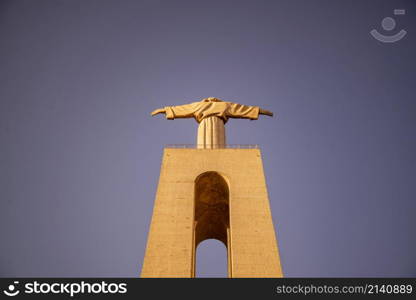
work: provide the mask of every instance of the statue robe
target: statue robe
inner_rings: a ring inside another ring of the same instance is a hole
[[[258,119],[259,111],[259,107],[242,105],[230,102],[218,102],[203,101],[177,106],[169,106],[165,107],[166,119],[185,118],[190,118],[192,117],[199,123],[197,139],[197,147],[202,149],[206,148],[210,149],[215,148],[224,148],[226,144],[225,131],[224,125],[228,120],[228,118],[245,118],[253,120]]]

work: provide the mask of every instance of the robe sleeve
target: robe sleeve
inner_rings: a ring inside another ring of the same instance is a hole
[[[257,120],[259,115],[259,107],[255,106],[248,106],[240,104],[234,103],[230,103],[226,113],[227,117],[232,118],[247,118],[253,120]]]
[[[163,109],[165,109],[166,117],[167,119],[184,118],[189,118],[194,116],[195,108],[194,102],[190,104],[175,106],[167,106]]]

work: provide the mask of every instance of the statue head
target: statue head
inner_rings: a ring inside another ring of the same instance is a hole
[[[222,100],[214,97],[207,97],[209,98],[205,98],[200,101],[202,102],[223,102]]]

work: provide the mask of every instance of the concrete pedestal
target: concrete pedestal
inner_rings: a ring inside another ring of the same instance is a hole
[[[196,245],[205,238],[216,238],[226,243],[228,254],[228,277],[283,277],[269,203],[260,149],[180,149],[166,148],[164,152],[159,181],[141,277],[194,277]]]

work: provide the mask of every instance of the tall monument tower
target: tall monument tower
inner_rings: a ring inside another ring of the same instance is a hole
[[[270,208],[260,149],[256,147],[238,148],[227,147],[225,140],[225,124],[229,118],[245,118],[256,120],[260,114],[274,116],[271,112],[256,107],[227,102],[214,98],[206,98],[201,101],[185,105],[167,107],[155,110],[152,115],[165,113],[167,119],[194,117],[199,124],[196,148],[184,148],[166,147],[164,151],[155,203],[142,270],[141,277],[195,277],[196,250],[199,243],[207,239],[216,239],[224,243],[227,249],[228,267],[228,277],[283,277]]]

